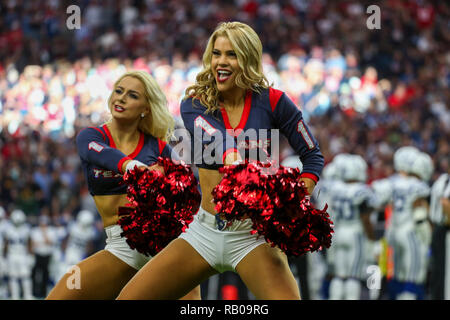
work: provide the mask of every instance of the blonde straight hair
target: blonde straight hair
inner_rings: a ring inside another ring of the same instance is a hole
[[[228,38],[237,56],[238,64],[240,69],[236,77],[236,85],[241,88],[248,89],[258,92],[262,89],[269,87],[269,82],[263,73],[262,62],[262,44],[256,32],[249,25],[239,22],[224,22],[219,24],[209,39],[203,57],[203,70],[197,75],[195,84],[187,88],[184,99],[186,99],[192,96],[197,99],[207,108],[207,112],[212,112],[219,109],[219,101],[220,95],[211,67],[212,53],[216,39],[222,36]]]
[[[171,138],[174,128],[174,120],[167,107],[167,100],[159,85],[151,75],[144,71],[136,70],[138,71],[130,71],[123,74],[114,84],[113,88],[115,88],[120,81],[125,77],[129,76],[138,79],[143,85],[145,89],[145,96],[148,103],[149,115],[139,120],[138,129],[144,133],[167,142]],[[108,105],[109,107],[112,93],[108,99]]]

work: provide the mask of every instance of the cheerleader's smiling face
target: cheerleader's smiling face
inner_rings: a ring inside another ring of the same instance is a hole
[[[238,62],[237,54],[233,48],[230,41],[227,37],[223,36],[219,36],[215,41],[212,51],[211,66],[212,71],[216,81],[217,87],[220,92],[226,92],[234,89],[237,87],[236,82],[236,77],[240,69]]]
[[[144,85],[137,78],[126,76],[117,83],[109,99],[110,103],[109,107],[113,118],[120,119],[139,120],[143,112],[146,116],[149,112],[148,103],[146,98]]]

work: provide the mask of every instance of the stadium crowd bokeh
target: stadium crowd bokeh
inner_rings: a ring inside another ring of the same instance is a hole
[[[144,69],[154,76],[166,95],[170,110],[180,127],[179,103],[185,88],[194,82],[196,74],[201,68],[201,55],[209,35],[219,21],[239,20],[250,24],[260,36],[264,47],[264,72],[276,88],[285,91],[300,108],[318,140],[326,162],[330,162],[336,154],[347,152],[362,155],[369,165],[369,181],[389,176],[393,171],[392,155],[400,146],[413,145],[431,156],[436,167],[431,181],[449,170],[450,142],[450,47],[450,6],[446,1],[390,0],[381,2],[381,28],[372,30],[366,27],[368,1],[244,0],[227,1],[191,0],[173,0],[111,1],[86,0],[77,2],[81,9],[81,29],[69,30],[66,25],[68,1],[37,1],[5,0],[0,5],[0,166],[0,203],[8,213],[15,208],[23,209],[31,224],[36,224],[39,216],[48,215],[55,225],[66,225],[81,208],[96,212],[82,173],[74,139],[81,128],[100,124],[107,119],[106,101],[113,83],[127,69]],[[291,151],[286,146],[281,157],[287,157]]]

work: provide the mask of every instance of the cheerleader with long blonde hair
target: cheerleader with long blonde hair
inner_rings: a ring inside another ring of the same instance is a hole
[[[257,155],[270,155],[268,146],[279,143],[271,132],[278,130],[285,135],[303,163],[302,179],[311,194],[318,179],[324,163],[317,143],[302,117],[300,110],[283,92],[270,87],[262,69],[262,44],[256,32],[248,25],[238,22],[226,22],[219,25],[210,37],[203,56],[203,69],[196,78],[196,83],[188,88],[181,104],[181,115],[195,147],[190,149],[202,151],[196,164],[199,169],[199,182],[202,193],[201,206],[188,228],[157,255],[129,281],[120,294],[118,299],[178,299],[212,275],[228,271],[236,272],[257,299],[299,299],[300,295],[297,283],[289,268],[286,255],[278,248],[272,246],[252,231],[252,220],[245,219],[232,222],[223,220],[216,211],[212,193],[224,176],[217,169],[248,158],[252,148],[265,149]],[[247,130],[253,132],[254,138],[237,143]],[[215,150],[213,163],[207,154],[207,150]],[[261,134],[265,129],[266,135]]]
[[[48,295],[47,299],[114,299],[126,283],[152,258],[131,249],[127,243],[126,238],[121,236],[122,230],[118,222],[119,207],[125,207],[129,202],[127,198],[127,185],[123,183],[122,174],[136,167],[164,171],[156,162],[158,157],[177,158],[167,142],[173,131],[174,121],[168,110],[165,96],[154,78],[144,71],[131,71],[122,75],[115,83],[108,101],[108,107],[111,116],[109,120],[101,126],[85,128],[77,136],[76,142],[89,190],[95,201],[97,209],[101,216],[107,237],[105,249],[98,252],[72,267],[60,280]],[[198,286],[186,295],[186,299],[200,299],[200,291]]]

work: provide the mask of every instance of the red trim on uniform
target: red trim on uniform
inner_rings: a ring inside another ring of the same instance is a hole
[[[161,157],[162,152],[165,147],[167,143],[166,142],[161,140],[158,137],[157,141],[158,139],[159,154]]]
[[[129,157],[125,157],[121,159],[118,164],[118,171],[123,174],[122,167],[124,162],[128,160],[133,160]]]
[[[106,139],[105,134],[102,132],[104,131],[102,131],[97,127],[88,127],[94,129],[101,133],[103,137],[104,142]]]
[[[238,150],[235,148],[231,148],[227,149],[223,154],[222,161],[223,164],[225,161],[225,159],[228,154],[232,152],[234,152],[238,153]]]
[[[224,122],[226,129],[232,129],[229,120],[226,110],[223,108],[221,108],[221,111]]]
[[[116,148],[116,146],[111,134],[106,124],[101,127],[105,130],[106,134],[107,135],[110,142],[109,143],[110,147],[115,148]]]
[[[252,92],[251,90],[247,90],[245,98],[244,107],[243,113],[242,113],[240,121],[237,127],[235,128],[232,127],[229,121],[228,115],[225,109],[223,107],[221,110],[222,115],[226,129],[231,131],[235,137],[239,135],[245,127],[246,124],[251,110],[252,96]]]
[[[140,134],[140,138],[137,146],[135,150],[130,154],[127,156],[133,159],[139,154],[142,149],[144,145],[145,140],[145,136],[141,131]]]
[[[275,89],[274,89],[270,87],[269,90],[269,99],[272,111],[274,111],[277,105],[279,100],[281,97],[283,93],[282,91]]]
[[[319,178],[319,177],[314,174],[305,172],[300,175],[301,178],[307,178],[311,179],[316,183],[318,182]]]
[[[128,155],[128,158],[132,159],[136,157],[139,154],[143,147],[145,140],[145,136],[141,131],[140,133],[140,137],[137,145],[134,151]],[[108,125],[103,125],[103,127],[107,135],[110,142],[110,147],[115,148],[117,148],[110,132],[107,126]]]

